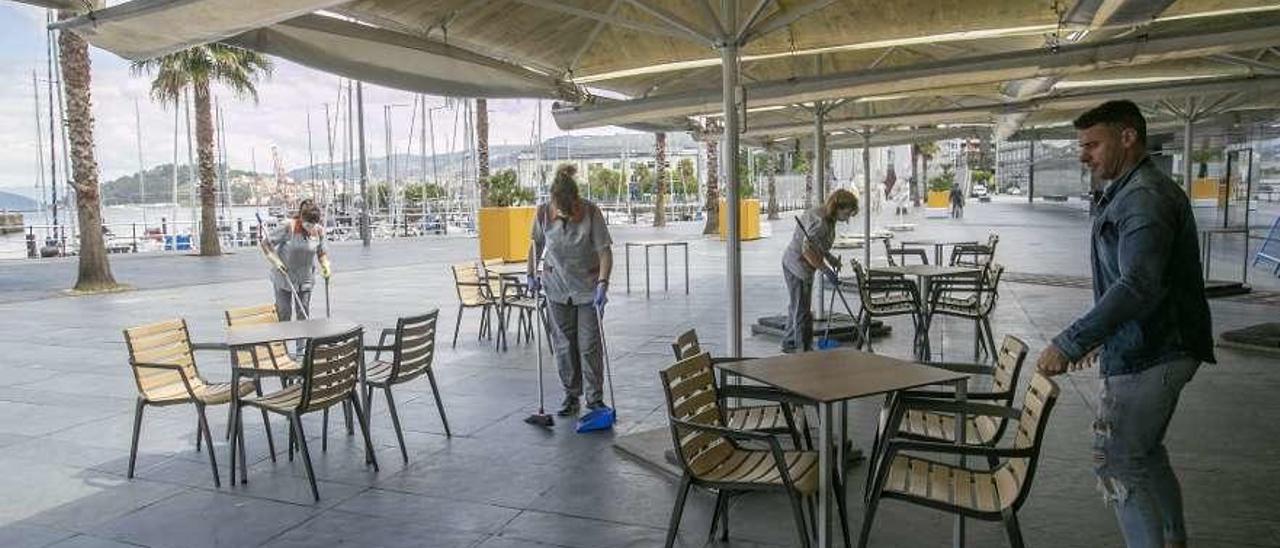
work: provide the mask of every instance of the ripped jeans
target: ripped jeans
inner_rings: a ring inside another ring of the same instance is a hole
[[[1163,439],[1184,385],[1193,378],[1200,362],[1192,358],[1179,358],[1133,374],[1102,377],[1098,416],[1094,424],[1095,436],[1094,448],[1095,470],[1105,502],[1114,508],[1128,548],[1162,548],[1166,542],[1186,542],[1186,537],[1180,485],[1170,465]]]

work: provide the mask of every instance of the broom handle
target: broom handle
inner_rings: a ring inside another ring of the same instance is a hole
[[[607,386],[608,388],[611,407],[614,409],[615,419],[617,415],[616,408],[616,400],[613,389],[611,368],[606,339],[603,327],[603,315],[600,307],[595,307],[596,311],[598,329],[600,336],[601,348],[605,369]]]
[[[538,388],[539,392],[539,415],[545,414],[545,402],[543,372],[543,350],[542,339],[543,335],[542,320],[543,307],[546,303],[540,293],[535,293],[534,297],[535,301],[535,336],[537,343]]]

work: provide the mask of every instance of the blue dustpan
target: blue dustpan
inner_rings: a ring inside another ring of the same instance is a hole
[[[576,427],[576,432],[581,433],[611,429],[614,425],[616,414],[614,409],[609,407],[603,407],[591,411],[581,417],[578,421]]]
[[[838,348],[841,346],[841,343],[837,340],[829,338],[822,338],[817,341],[817,346],[819,350],[828,350]]]

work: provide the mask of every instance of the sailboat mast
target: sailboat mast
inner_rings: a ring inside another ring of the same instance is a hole
[[[53,30],[47,30],[47,72],[48,114],[50,146],[50,178],[49,182],[52,207],[52,237],[57,241],[59,219],[57,158],[54,95],[54,76],[53,65],[54,61]],[[52,24],[52,12],[47,13],[47,23]]]
[[[34,68],[32,72],[33,94],[35,109],[35,127],[37,135],[37,144],[36,148],[37,158],[37,176],[40,199],[40,205],[42,214],[47,225],[49,221],[49,215],[47,198],[46,193],[46,183],[44,167],[43,140],[42,120],[40,112],[39,87],[37,72]]]

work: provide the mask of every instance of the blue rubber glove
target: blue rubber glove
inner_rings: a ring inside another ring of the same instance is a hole
[[[829,268],[823,268],[822,271],[827,281],[833,285],[839,285],[839,278],[837,273],[833,270]]]
[[[536,295],[541,292],[542,286],[541,282],[539,277],[535,275],[528,275],[526,278],[526,284],[528,288],[530,293]]]
[[[601,282],[596,285],[593,303],[597,309],[598,309],[602,312],[608,301],[607,292],[608,285],[607,282]]]

